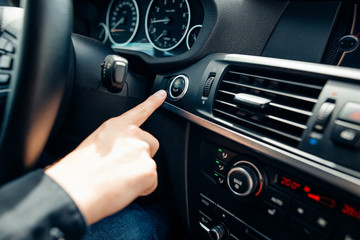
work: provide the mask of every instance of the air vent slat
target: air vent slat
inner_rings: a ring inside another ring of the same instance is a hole
[[[234,72],[233,71],[229,71],[229,73],[230,73],[252,77],[264,79],[272,81],[280,82],[293,85],[298,86],[309,88],[314,88],[312,89],[320,90],[321,91],[323,86],[321,85],[304,84],[302,83],[297,82],[293,82],[289,80],[282,80],[274,78],[265,77],[261,76],[247,74]]]
[[[274,120],[282,122],[287,124],[292,125],[295,127],[301,128],[301,129],[305,130],[307,129],[306,125],[298,124],[294,122],[283,119],[270,115],[267,116],[267,117]]]
[[[307,128],[306,125],[300,124],[296,122],[284,119],[274,116],[266,114],[260,114],[253,111],[248,110],[244,111],[241,113],[238,112],[238,110],[243,110],[243,109],[234,104],[228,103],[220,100],[216,100],[216,102],[227,106],[232,108],[234,109],[230,110],[229,107],[227,112],[231,114],[233,116],[241,115],[245,120],[245,115],[247,114],[250,116],[246,117],[250,120],[255,120],[259,121],[261,119],[259,118],[264,119],[266,120],[267,118],[273,120],[289,125],[292,127],[298,128],[302,130],[304,130]],[[218,110],[220,109],[214,108],[214,110]]]
[[[298,112],[297,113],[305,115],[309,117],[313,115],[312,112],[302,110],[294,108],[279,104],[275,103],[270,103],[270,105],[275,107],[280,108],[294,112]]]
[[[314,103],[318,102],[317,101],[316,99],[300,96],[283,92],[276,91],[262,88],[238,83],[229,81],[227,80],[223,80],[224,84],[225,83],[236,85],[242,87],[248,88],[260,91],[264,91],[275,94],[292,98],[297,99]]]
[[[305,115],[309,117],[313,115],[312,112],[299,109],[284,105],[273,102],[270,103],[271,106],[279,108],[290,111]],[[233,96],[237,95],[234,93],[222,90],[219,90],[218,92],[226,94]]]
[[[259,124],[242,119],[233,115],[222,111],[218,109],[214,109],[214,111],[216,111],[222,114],[227,115],[227,116],[248,124],[253,125],[259,128],[269,131],[273,132],[273,133],[281,135],[288,138],[292,139],[296,141],[300,141],[301,139],[301,138],[290,135],[280,131],[278,131],[274,129],[267,127],[264,126]]]
[[[279,118],[279,117],[274,116],[266,114],[262,115],[262,116],[273,119],[274,120],[282,122],[305,130],[307,128],[306,125],[297,123],[297,122],[287,120]],[[237,109],[241,110],[242,109],[235,104],[233,104],[219,100],[216,100],[217,103],[220,103]]]
[[[217,92],[215,100],[213,104],[213,112],[214,116],[225,121],[232,123],[234,127],[240,130],[243,129],[254,133],[261,137],[265,137],[274,140],[293,146],[297,146],[301,139],[303,131],[307,129],[307,121],[312,115],[312,110],[322,89],[327,79],[307,78],[287,74],[283,74],[268,72],[261,77],[260,72],[244,72],[232,68],[224,74]],[[262,105],[250,104],[246,101],[239,101],[235,96],[240,93],[245,96],[248,96],[249,100],[264,99],[267,101]]]

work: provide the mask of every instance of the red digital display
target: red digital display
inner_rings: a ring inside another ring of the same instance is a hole
[[[345,215],[354,219],[360,220],[360,207],[355,207],[350,204],[346,204],[343,202],[337,201],[333,198],[327,197],[331,194],[326,194],[322,191],[319,191],[318,189],[304,183],[282,175],[278,174],[276,183],[283,188],[287,189],[292,192],[319,203],[325,206],[333,209]]]
[[[278,179],[277,183],[283,187],[284,187],[293,191],[310,199],[328,207],[333,208],[336,206],[336,201],[313,190],[313,188],[304,184],[300,183],[300,182],[290,178],[280,175],[278,175]]]
[[[283,185],[291,188],[295,190],[301,187],[301,186],[302,185],[297,182],[283,176],[280,178],[282,178],[280,182]]]
[[[360,220],[360,209],[357,209],[353,207],[346,204],[344,204],[344,205],[341,211],[342,211],[342,213],[353,218],[355,218],[359,220]]]

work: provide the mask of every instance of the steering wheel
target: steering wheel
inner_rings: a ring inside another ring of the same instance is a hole
[[[10,55],[13,62],[13,67],[11,71],[10,88],[6,104],[0,136],[0,184],[8,181],[22,174],[34,165],[42,152],[52,129],[59,109],[70,67],[69,61],[72,49],[71,38],[73,23],[72,0],[26,0],[24,22],[16,49],[14,55]],[[3,57],[8,55],[3,51],[0,61]],[[0,70],[1,75],[6,70]],[[3,28],[1,34],[5,34]]]

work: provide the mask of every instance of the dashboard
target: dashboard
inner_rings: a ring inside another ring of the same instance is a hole
[[[131,96],[135,96],[134,90],[148,92],[163,89],[168,92],[168,97],[155,121],[148,126],[161,143],[161,155],[166,164],[180,217],[185,226],[199,239],[257,240],[262,239],[359,239],[360,201],[360,57],[359,43],[360,29],[359,2],[355,1],[199,0],[151,0],[115,0],[111,1],[77,0],[75,6],[75,32],[103,42],[119,55],[128,59],[132,74],[128,81]],[[91,85],[88,78],[78,83],[81,88],[99,91],[99,78]],[[146,82],[146,88],[134,84],[141,81]],[[111,99],[125,95],[111,93]],[[79,97],[84,106],[89,103]]]

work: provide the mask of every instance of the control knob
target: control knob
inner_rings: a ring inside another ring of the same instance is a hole
[[[229,172],[227,176],[227,183],[232,193],[239,197],[247,197],[259,193],[262,189],[263,184],[263,180],[262,176],[260,172],[256,166],[249,162],[242,161],[235,164],[233,168]]]
[[[209,235],[212,240],[219,240],[223,239],[226,233],[226,231],[225,227],[221,224],[215,226],[209,230]]]

